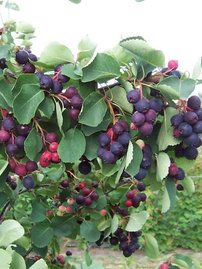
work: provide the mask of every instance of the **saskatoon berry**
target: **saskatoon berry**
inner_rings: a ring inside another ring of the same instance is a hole
[[[111,164],[115,163],[116,159],[115,156],[111,151],[105,150],[102,155],[102,159],[105,163],[110,164]]]
[[[67,188],[69,186],[69,182],[68,179],[66,179],[62,180],[63,181],[59,184],[64,188]]]
[[[184,116],[184,122],[185,120],[188,124],[192,125],[196,123],[197,123],[198,119],[198,117],[196,113],[191,111],[189,111],[185,113]]]
[[[72,98],[71,97],[70,103],[73,107],[77,109],[81,109],[83,100],[79,94],[74,95]]]
[[[58,94],[62,92],[63,88],[62,84],[59,82],[55,80],[53,80],[52,91],[53,93]]]
[[[114,133],[114,134],[119,135],[120,135],[124,132],[124,128],[122,124],[120,122],[116,122],[113,126],[112,129]]]
[[[189,146],[185,148],[184,151],[184,155],[187,159],[191,160],[196,159],[196,158],[198,155],[198,151],[196,147],[193,146]]]
[[[139,193],[138,196],[140,197],[140,201],[144,202],[145,200],[146,202],[147,197],[145,193]]]
[[[57,142],[57,134],[53,132],[49,132],[51,133],[46,133],[45,138],[45,139],[48,143]]]
[[[184,121],[184,119],[182,115],[183,114],[177,114],[171,117],[171,122],[172,126],[177,127]]]
[[[76,203],[79,204],[83,204],[85,200],[85,197],[82,195],[78,195],[76,198]]]
[[[151,165],[151,161],[152,163],[151,157],[145,154],[144,153],[143,158],[141,162],[141,168],[143,168],[148,169]]]
[[[117,140],[122,146],[127,146],[131,138],[131,137],[130,133],[126,132],[124,132],[120,135],[119,136]]]
[[[6,68],[7,68],[6,59],[5,58],[1,58],[0,61],[0,67],[2,70]]]
[[[57,152],[58,147],[58,143],[56,142],[51,142],[49,146],[49,151],[53,153],[53,152]]]
[[[23,177],[22,182],[23,185],[26,189],[30,189],[34,188],[35,184],[34,178],[33,177],[28,175],[28,176]]]
[[[17,184],[16,181],[12,180],[9,185],[10,185],[11,189],[14,190],[17,188]]]
[[[126,208],[127,207],[129,207],[133,206],[133,204],[132,200],[128,199],[130,200],[126,200],[125,203]]]
[[[163,101],[161,99],[157,98],[153,98],[149,100],[150,108],[157,112],[161,112],[163,108]]]
[[[90,162],[86,161],[83,161],[79,163],[78,168],[79,172],[82,174],[86,175],[90,173],[91,171],[91,166]]]
[[[36,162],[31,160],[28,160],[26,163],[25,167],[26,167],[27,172],[31,173],[32,172],[36,170],[37,170],[38,167]]]
[[[67,108],[71,108],[71,105],[69,101],[65,99],[64,98],[63,103],[64,107]]]
[[[129,129],[129,125],[127,121],[123,120],[119,121],[119,122],[122,126],[124,130],[124,131],[128,131]]]
[[[130,257],[132,254],[131,250],[127,249],[125,250],[123,250],[123,255],[126,257]]]
[[[197,114],[198,118],[198,120],[202,120],[202,108],[200,108],[194,112]]]
[[[65,83],[69,81],[71,79],[69,77],[60,73],[59,73],[57,77],[57,80],[61,83]]]
[[[114,142],[111,144],[111,148],[110,148],[112,153],[117,156],[121,156],[123,153],[124,148],[123,147],[119,142]]]
[[[130,91],[127,93],[127,98],[128,102],[133,104],[139,101],[140,99],[140,91],[139,89],[135,89]]]
[[[91,198],[90,197],[86,197],[84,201],[84,203],[86,206],[90,206],[93,202]]]
[[[80,110],[72,108],[69,110],[69,115],[72,120],[77,121],[80,113]]]
[[[184,190],[184,188],[182,184],[177,184],[176,188],[177,188],[178,191],[180,191]]]
[[[117,245],[119,241],[117,237],[111,237],[110,240],[110,244],[113,245]]]
[[[176,145],[175,148],[175,156],[179,158],[179,157],[183,157],[184,155],[184,149],[182,145],[183,144],[178,144],[180,145]]]
[[[8,141],[10,138],[10,134],[6,131],[2,129],[1,131],[0,129],[0,143],[4,143]]]
[[[171,163],[171,165],[169,167],[169,175],[173,177],[177,175],[178,173],[178,168],[176,164],[175,163]]]
[[[140,168],[139,172],[134,176],[137,180],[141,180],[145,178],[147,174],[147,170],[142,168]]]
[[[148,111],[150,107],[149,101],[145,99],[142,99],[138,101],[135,105],[135,109],[139,112],[144,113]]]
[[[20,135],[20,136],[15,137],[15,143],[19,148],[23,148],[24,146],[25,137]]]
[[[60,162],[60,158],[58,153],[57,152],[53,152],[52,154],[51,152],[51,161],[54,163],[59,163]]]
[[[77,94],[77,91],[75,87],[69,87],[63,94],[64,96],[68,98],[72,98],[73,96]]]
[[[129,199],[132,199],[134,196],[134,192],[132,191],[130,191],[126,193],[126,197]]]
[[[66,255],[69,256],[73,255],[72,254],[72,252],[70,251],[66,251]]]
[[[144,191],[146,188],[145,184],[142,182],[138,182],[137,187],[138,190],[140,191]]]
[[[192,129],[191,125],[187,124],[189,123],[183,122],[178,126],[178,129],[180,133],[180,134],[182,137],[186,137],[192,134]]]
[[[176,175],[176,179],[179,180],[183,180],[185,177],[185,173],[183,169],[182,168],[178,168],[178,174]]]
[[[93,188],[97,188],[99,184],[97,181],[93,181],[91,184]]]
[[[176,70],[178,67],[178,61],[176,60],[169,60],[168,64],[168,68],[174,70]]]
[[[106,150],[104,148],[100,147],[99,147],[97,151],[97,156],[102,159],[103,158],[103,154],[104,154]]]
[[[99,145],[102,147],[108,146],[109,145],[111,141],[109,136],[105,133],[101,133],[98,138]]]
[[[145,116],[145,120],[150,123],[154,123],[155,119],[156,121],[157,114],[155,110],[151,109],[150,109],[146,112]]]
[[[200,144],[200,139],[198,135],[199,134],[193,133],[184,139],[184,143],[190,146],[195,146],[199,144]]]
[[[97,192],[93,192],[90,194],[90,198],[94,201],[98,200],[99,198],[99,196]]]
[[[7,117],[3,119],[2,123],[2,127],[7,131],[12,131],[10,130],[14,129],[15,125],[15,123],[13,119],[14,118],[9,117]]]
[[[170,75],[174,76],[178,78],[181,78],[181,74],[178,70],[174,70],[170,72]]]
[[[49,90],[53,88],[53,82],[52,78],[48,75],[42,75],[40,78],[40,85],[42,89]]]
[[[195,123],[193,127],[193,131],[196,133],[202,133],[202,121],[199,121]]]
[[[27,63],[23,65],[23,70],[22,68],[23,73],[35,73],[36,68],[35,67],[34,65],[28,62]]]
[[[145,115],[144,114],[137,111],[132,115],[132,119],[131,119],[134,124],[138,126],[142,125],[145,121]]]
[[[9,156],[13,156],[18,153],[19,149],[17,145],[13,144],[7,144],[6,148],[6,152]]]
[[[20,64],[25,64],[27,63],[29,59],[29,55],[28,55],[27,51],[23,50],[20,50],[16,52],[16,58],[15,56],[16,61]]]
[[[14,171],[18,176],[22,177],[26,175],[27,173],[27,172],[26,168],[24,164],[16,164]]]
[[[140,126],[139,130],[142,135],[147,136],[151,135],[153,131],[153,125],[150,123],[146,122],[141,126]]]
[[[17,125],[16,128],[19,135],[23,135],[24,136],[28,135],[29,131],[30,133],[31,127],[32,126],[26,125]]]
[[[31,53],[30,52],[28,56],[31,61],[37,61],[38,60],[36,55],[35,55]]]
[[[201,101],[199,97],[195,95],[194,95],[190,97],[189,96],[187,103],[188,107],[194,110],[196,110],[200,109],[201,103]]]
[[[92,191],[92,190],[86,187],[84,189],[83,187],[82,194],[84,196],[88,196]]]

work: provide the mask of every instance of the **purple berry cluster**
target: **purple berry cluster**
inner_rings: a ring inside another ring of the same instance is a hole
[[[120,228],[118,228],[114,234],[110,237],[109,241],[111,245],[119,245],[119,249],[123,251],[123,255],[126,257],[130,257],[134,252],[140,248],[140,244],[139,244],[138,240],[142,233],[140,232],[142,231],[132,232],[127,232]]]
[[[128,146],[128,144],[131,138],[131,136],[129,132],[129,127],[128,123],[124,120],[120,120],[122,121],[118,121],[110,128],[107,131],[100,134],[98,139],[99,147],[97,153],[99,158],[100,157],[105,163],[110,164],[114,164],[115,162],[126,154]]]
[[[171,177],[173,181],[177,184],[176,186],[177,190],[181,191],[182,190],[184,189],[182,184],[177,182],[183,180],[185,177],[185,173],[183,169],[177,166],[177,165],[171,158],[171,163],[169,167],[169,173],[170,179]]]
[[[19,49],[21,50],[17,50],[15,55],[15,59],[18,64],[22,66],[22,72],[25,73],[35,73],[36,69],[35,66],[32,62],[38,61],[36,55],[32,54],[30,50],[26,49]]]
[[[72,86],[70,86],[62,93],[63,99],[63,103],[65,108],[68,109],[68,113],[71,119],[75,121],[77,121],[83,104],[83,99],[76,88]]]
[[[147,136],[151,135],[153,131],[153,127],[157,117],[158,113],[162,111],[163,107],[163,101],[159,98],[153,98],[149,100],[145,98],[141,98],[141,96],[140,89],[136,88],[128,92],[127,96],[128,102],[133,104],[134,106],[135,111],[132,115],[131,121],[132,121],[131,125],[131,129],[133,130],[137,130],[138,129],[141,135],[146,136]]]
[[[202,144],[202,138],[201,140],[200,135],[202,132],[202,114],[201,101],[199,97],[195,95],[192,96],[187,99],[186,110],[187,111],[181,112],[171,117],[171,124],[173,127],[173,136],[182,140],[182,143],[181,143],[175,147],[175,151],[176,157],[185,157],[190,160],[196,159],[197,155],[198,157],[198,152],[197,148],[201,146]]]

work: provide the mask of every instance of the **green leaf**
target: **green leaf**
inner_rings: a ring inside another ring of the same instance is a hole
[[[193,79],[187,78],[179,81],[181,82],[180,85],[179,90],[179,94],[180,98],[185,99],[186,99],[191,95],[194,90],[196,85],[196,81]]]
[[[82,1],[80,0],[68,0],[73,3],[78,4]]]
[[[171,107],[168,107],[164,112],[164,119],[158,135],[157,141],[159,148],[160,152],[161,151],[165,150],[168,146],[173,146],[179,144],[181,141],[173,137],[173,128],[171,125],[171,124],[170,120],[172,116],[178,113],[177,110]]]
[[[91,259],[90,254],[87,248],[84,252],[85,261],[87,266],[90,266],[92,263],[92,257]]]
[[[106,51],[106,53],[110,55],[114,58],[115,58],[117,62],[121,65],[125,65],[129,64],[132,60],[133,58],[133,54],[119,45],[116,46],[110,50]]]
[[[2,160],[0,155],[0,175],[2,175],[5,170],[6,169],[8,165],[8,161],[3,159]]]
[[[88,95],[84,101],[82,110],[79,117],[79,122],[86,125],[93,127],[97,127],[102,121],[105,115],[107,110],[107,106],[102,96],[99,94],[95,92],[93,92],[89,95]]]
[[[0,226],[0,246],[2,246],[6,247],[24,235],[24,229],[22,225],[15,220],[10,219],[8,220],[4,220]]]
[[[86,36],[79,42],[78,47],[79,52],[78,52],[77,56],[77,60],[80,62],[81,68],[83,68],[87,66],[92,62],[96,55],[95,51],[96,49],[96,44],[91,40],[90,40],[88,36]]]
[[[182,254],[178,253],[180,254],[176,254],[174,258],[174,263],[176,263],[178,265],[185,266],[185,268],[190,269],[190,268],[193,269],[191,268],[196,269],[193,266],[193,262],[191,258],[189,256]],[[177,261],[179,262],[176,262]]]
[[[162,204],[162,208],[161,212],[164,213],[171,209],[175,206],[176,202],[176,188],[175,183],[171,178],[167,178],[165,182],[165,187],[163,195]]]
[[[67,64],[63,65],[61,71],[63,72],[61,73],[75,80],[79,80],[81,77],[80,75],[76,74],[76,64],[68,63],[70,64]]]
[[[129,103],[127,99],[127,95],[125,89],[119,86],[116,86],[111,89],[107,91],[107,96],[117,105],[125,111],[129,113],[132,113],[133,111],[133,105]]]
[[[86,141],[84,136],[82,132],[78,129],[71,129],[69,130],[68,130],[64,137],[61,140],[59,144],[58,151],[58,153],[60,157],[63,162],[68,162],[72,163],[77,162],[84,153],[85,151],[86,145]]]
[[[52,98],[48,97],[46,97],[40,104],[38,108],[39,114],[40,112],[41,117],[44,117],[50,119],[53,114],[54,110],[55,110],[55,106]]]
[[[80,232],[81,236],[83,236],[87,241],[92,242],[96,242],[100,237],[100,233],[95,224],[95,223],[89,221],[85,221],[81,224],[80,228]]]
[[[31,218],[33,222],[41,222],[46,219],[46,214],[47,210],[41,203],[40,205],[40,201],[34,200],[32,204],[32,209]]]
[[[157,66],[164,66],[165,61],[165,57],[162,51],[154,49],[145,41],[139,38],[133,37],[132,38],[128,38],[120,42],[120,46],[121,46],[126,49],[133,53],[135,56],[139,56],[138,57],[152,65]]]
[[[0,58],[4,58],[8,59],[10,54],[10,45],[6,44],[7,45],[2,45],[1,43],[0,50]]]
[[[41,168],[42,171],[44,175],[45,175],[50,179],[48,180],[52,180],[55,181],[60,179],[65,170],[65,166],[63,162],[59,162],[61,163],[52,164],[48,167],[44,168]]]
[[[43,259],[41,259],[37,261],[28,269],[48,269],[48,267],[46,263]]]
[[[133,155],[134,157],[133,153],[134,147],[133,148],[133,144],[130,140],[129,142],[126,156],[125,167],[126,169],[128,167],[133,159]]]
[[[74,63],[74,57],[72,53],[69,48],[57,42],[52,42],[45,47],[41,54],[40,58],[40,62],[47,64],[45,65],[54,66],[59,64],[63,64],[68,62],[73,63]]]
[[[84,154],[90,161],[96,158],[97,156],[97,150],[99,145],[98,142],[98,138],[99,134],[95,133],[97,134],[94,134],[90,136],[86,137],[86,149]]]
[[[34,225],[31,230],[31,237],[32,241],[36,247],[41,248],[48,246],[48,245],[51,241],[53,237],[53,228],[50,227],[49,224],[45,223],[40,223],[35,225]]]
[[[55,102],[56,110],[57,121],[60,132],[64,133],[63,132],[62,130],[63,120],[62,109],[59,103],[60,102]]]
[[[202,70],[202,58],[200,57],[196,62],[193,69],[192,74],[191,78],[192,77],[194,79],[198,79],[200,77]]]
[[[109,55],[108,55],[104,53],[98,53],[92,63],[83,69],[83,76],[82,81],[85,82],[92,81],[94,80],[99,81],[108,80],[120,76],[120,69],[119,65],[116,60]]]
[[[143,156],[142,150],[140,148],[135,142],[133,145],[133,158],[132,160],[126,169],[126,172],[132,176],[136,175],[139,171],[140,166]]]
[[[158,243],[156,239],[150,234],[146,234],[144,235],[145,239],[145,253],[149,258],[153,259],[157,259],[159,256],[160,255],[159,250]]]
[[[30,132],[25,140],[24,145],[24,149],[27,157],[31,160],[35,160],[38,154],[41,150],[43,146],[42,140],[37,131],[34,127]]]
[[[161,152],[156,156],[157,166],[156,175],[157,181],[161,181],[168,175],[170,163],[170,157],[165,152]]]
[[[26,84],[34,84],[39,85],[39,79],[35,74],[31,74],[27,73],[29,74],[20,74],[15,83],[13,87],[12,86],[12,91],[15,96],[20,92],[23,85]]]
[[[22,256],[15,251],[14,251],[12,255],[12,263],[11,261],[10,269],[26,269],[26,265],[24,260]]]
[[[126,164],[126,160],[127,156],[126,158],[124,157],[119,167],[118,173],[117,173],[115,181],[115,184],[116,186],[121,178],[122,174],[125,169]],[[127,154],[128,156],[128,153]]]
[[[132,213],[130,215],[129,220],[125,228],[126,231],[133,232],[141,230],[141,229],[149,217],[149,213],[146,211],[141,211],[138,213],[134,210],[132,210]]]
[[[115,233],[115,232],[118,228],[119,224],[119,220],[118,215],[115,214],[112,219],[111,222],[111,232],[112,234]]]
[[[19,21],[18,23],[17,21],[16,27],[16,31],[21,33],[28,34],[34,33],[35,31],[34,27],[29,23],[28,23],[24,21]]]
[[[17,96],[15,98],[13,104],[14,115],[20,124],[28,124],[35,115],[37,109],[40,103],[43,101],[44,97],[44,93],[40,88],[38,85],[26,84],[22,86],[21,90]]]
[[[6,81],[2,79],[1,81],[0,79],[0,108],[5,108],[9,110],[11,109],[13,101],[12,89],[12,85],[7,83],[6,82]]]
[[[189,195],[191,196],[195,191],[195,186],[193,181],[190,177],[186,177],[181,183],[188,194]]]
[[[68,219],[70,218],[65,219],[64,217],[57,217],[53,220],[52,225],[52,226],[54,230],[54,235],[58,236],[59,237],[67,237],[67,236],[71,237],[72,234],[78,234],[78,231],[80,227],[78,223],[77,223],[75,219]]]
[[[10,265],[12,260],[11,252],[10,254],[8,251],[1,249],[0,250],[0,254],[1,268],[4,269],[10,269]]]

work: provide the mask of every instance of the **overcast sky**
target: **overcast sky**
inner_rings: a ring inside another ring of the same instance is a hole
[[[179,68],[183,71],[187,70],[192,71],[194,65],[198,58],[202,56],[201,19],[201,0],[148,0],[138,3],[134,0],[82,0],[81,4],[76,5],[66,0],[15,0],[20,6],[20,12],[11,12],[11,17],[20,20],[28,21],[35,26],[37,38],[34,42],[33,52],[39,53],[50,41],[57,41],[66,45],[75,52],[77,45],[81,38],[87,35],[98,44],[98,50],[110,49],[118,43],[124,37],[140,35],[146,39],[153,47],[163,50],[167,60],[172,59],[178,59],[179,63]],[[5,20],[7,16],[7,12],[3,11],[3,16]]]

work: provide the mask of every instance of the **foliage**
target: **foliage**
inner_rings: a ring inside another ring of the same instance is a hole
[[[197,134],[202,132],[201,99],[197,96],[190,97],[199,81],[191,78],[177,69],[177,61],[171,60],[166,67],[164,53],[151,47],[141,36],[124,39],[113,50],[97,53],[94,42],[86,38],[79,43],[77,56],[74,56],[68,47],[57,42],[49,44],[38,57],[32,53],[30,40],[34,35],[34,28],[28,23],[19,23],[8,21],[2,30],[0,44],[0,125],[0,219],[1,223],[0,230],[2,248],[0,254],[5,263],[4,268],[52,268],[74,268],[70,263],[71,250],[67,250],[66,256],[60,252],[60,238],[66,237],[80,241],[85,251],[83,268],[91,268],[95,267],[88,253],[88,243],[102,244],[106,240],[113,245],[117,243],[127,258],[141,247],[140,242],[144,245],[147,255],[153,258],[160,255],[156,239],[150,233],[142,235],[141,230],[149,218],[146,200],[151,194],[147,189],[155,190],[161,205],[161,212],[165,213],[174,208],[179,195],[175,188],[184,188],[188,193],[193,193],[194,185],[191,179],[187,182],[184,178],[184,172],[197,156],[201,140]],[[189,125],[188,132],[171,121],[176,115],[182,118],[183,126]],[[8,223],[14,223],[18,228],[10,231]],[[180,147],[183,153],[179,159],[177,150]],[[6,246],[4,235],[8,233],[8,241]],[[193,117],[187,117],[191,110]],[[16,44],[17,39],[21,40],[21,44]]]

